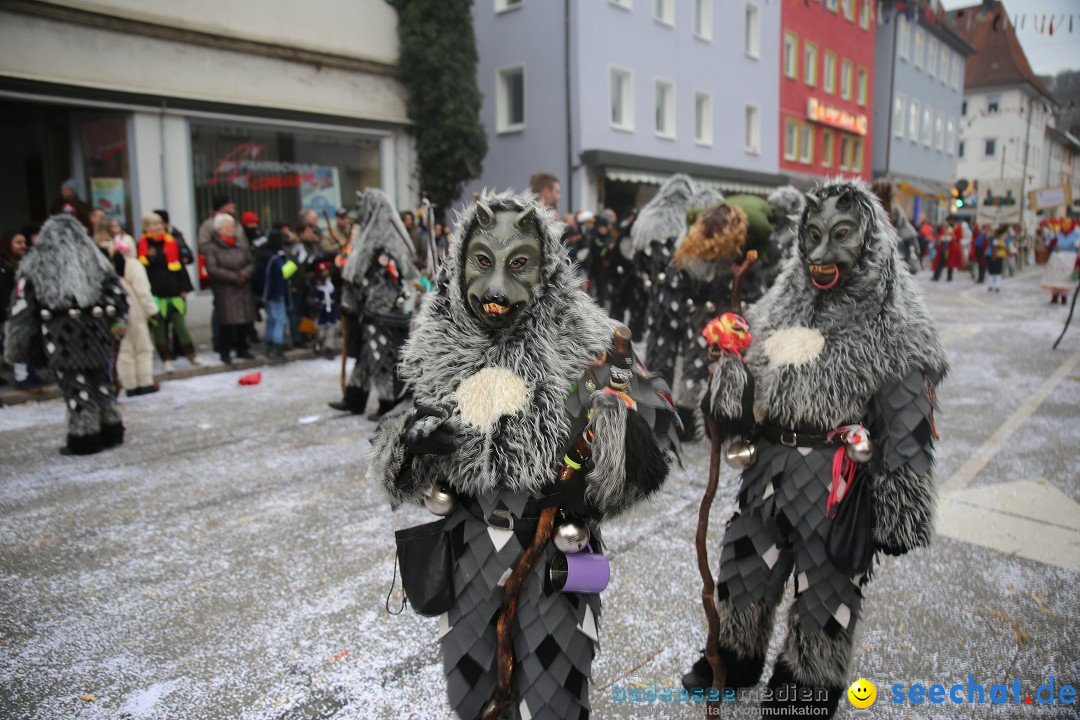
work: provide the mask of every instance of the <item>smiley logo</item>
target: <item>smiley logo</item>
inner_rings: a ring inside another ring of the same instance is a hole
[[[876,689],[874,685],[864,678],[860,678],[849,687],[847,693],[849,700],[854,707],[859,708],[867,708],[875,702],[876,698]]]

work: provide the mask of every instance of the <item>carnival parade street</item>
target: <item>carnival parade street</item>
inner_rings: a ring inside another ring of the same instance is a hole
[[[390,511],[384,491],[364,478],[375,423],[325,407],[339,392],[338,364],[319,358],[263,367],[261,384],[238,384],[245,371],[216,372],[164,383],[157,394],[120,401],[129,443],[92,456],[58,457],[56,446],[64,434],[65,405],[58,399],[7,407],[0,414],[0,716],[7,718],[124,719],[450,718],[435,618],[386,612],[400,604],[400,583],[387,599],[394,573],[394,530],[431,520],[423,507]],[[863,678],[876,686],[876,700],[865,716],[844,698],[837,717],[1076,717],[1063,688],[1080,681],[1080,488],[1079,477],[1080,332],[1073,327],[1056,350],[1051,350],[1069,308],[1046,306],[1035,268],[1019,272],[996,294],[962,276],[958,283],[934,283],[927,272],[915,276],[941,332],[952,369],[940,390],[937,432],[938,521],[931,547],[877,564],[857,633],[850,682]],[[705,702],[660,700],[681,689],[680,676],[699,654],[704,625],[693,540],[710,458],[707,440],[683,445],[682,461],[657,495],[606,526],[605,541],[612,568],[590,692],[594,718],[691,718],[705,715]],[[721,529],[734,508],[738,474],[724,466],[711,519],[710,558],[717,562]],[[757,717],[757,703],[735,699],[722,705],[725,717]],[[1007,703],[990,704],[991,686],[1007,686]],[[976,683],[986,691],[984,706],[966,704]],[[944,700],[917,692],[914,685],[944,687]],[[780,648],[780,628],[770,643],[770,662]]]

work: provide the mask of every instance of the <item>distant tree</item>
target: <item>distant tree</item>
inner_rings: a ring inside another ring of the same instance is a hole
[[[1055,115],[1056,125],[1059,130],[1067,131],[1080,137],[1080,71],[1073,70],[1060,71],[1056,76],[1039,76],[1057,103]]]
[[[411,131],[416,140],[421,188],[437,207],[437,214],[442,215],[460,195],[464,183],[480,176],[487,149],[487,137],[479,117],[482,101],[476,78],[478,58],[471,9],[473,0],[386,0],[398,12],[399,64],[407,94],[407,115],[414,124]]]

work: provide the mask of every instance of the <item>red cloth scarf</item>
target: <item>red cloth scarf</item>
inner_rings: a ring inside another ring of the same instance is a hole
[[[164,232],[157,236],[152,236],[145,234],[141,235],[138,245],[138,256],[139,260],[144,266],[149,264],[148,252],[149,240],[152,239],[162,243],[169,271],[179,271],[182,267],[179,256],[179,245],[170,234]]]

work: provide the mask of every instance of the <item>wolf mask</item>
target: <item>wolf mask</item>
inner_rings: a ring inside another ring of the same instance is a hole
[[[542,252],[542,239],[536,223],[535,206],[530,206],[519,212],[504,209],[496,213],[486,203],[478,202],[476,212],[476,229],[465,239],[462,280],[469,308],[478,319],[491,329],[500,329],[513,325],[521,312],[533,299],[532,289],[541,282]]]

